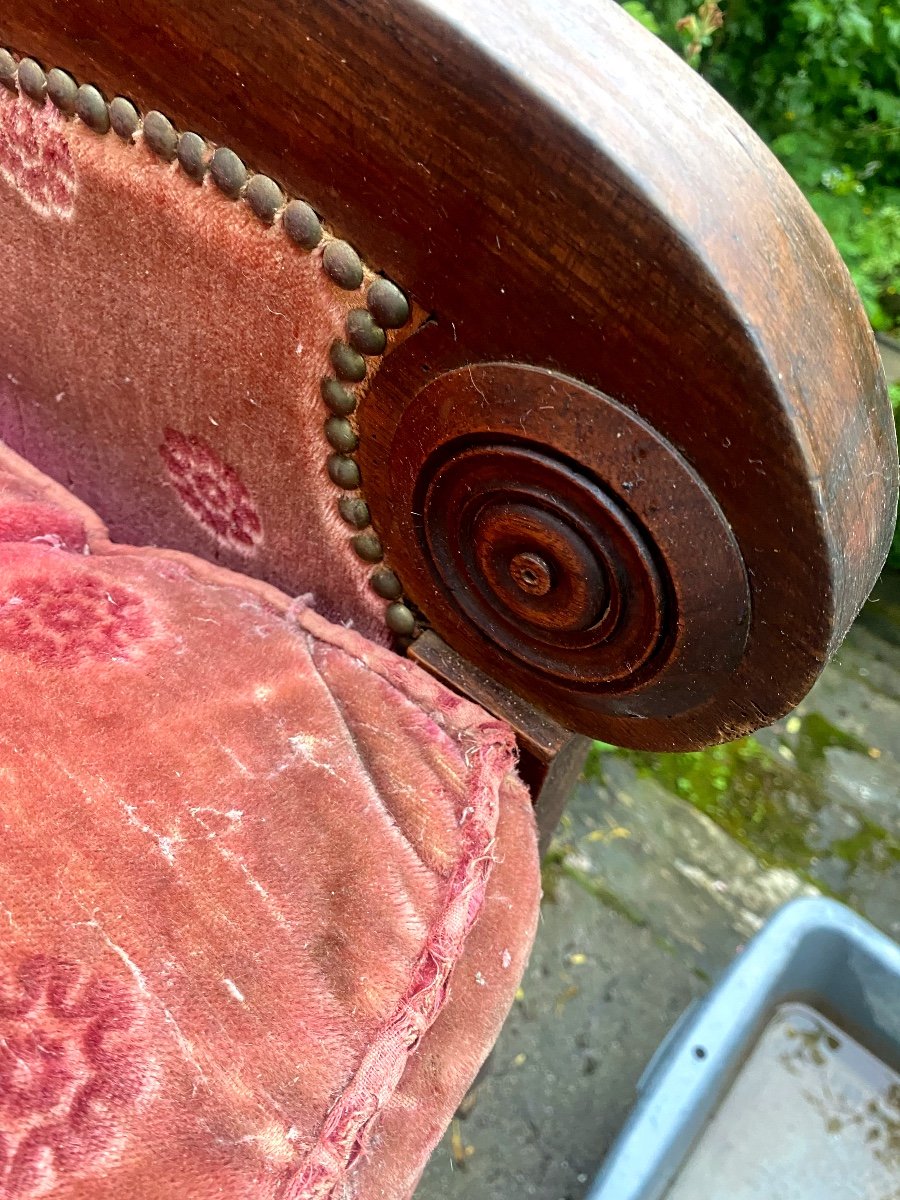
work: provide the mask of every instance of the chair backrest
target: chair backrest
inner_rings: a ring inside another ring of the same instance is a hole
[[[0,221],[7,280],[0,303],[0,437],[97,508],[119,538],[194,550],[295,592],[312,591],[325,614],[405,646],[428,627],[484,674],[565,727],[627,745],[675,750],[740,735],[778,716],[803,696],[859,609],[886,554],[897,494],[896,442],[872,333],[839,256],[800,194],[750,129],[693,73],[610,1],[472,0],[232,0],[150,0],[111,11],[102,0],[6,0],[0,26]]]

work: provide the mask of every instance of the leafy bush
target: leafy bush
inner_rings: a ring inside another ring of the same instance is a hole
[[[894,0],[703,0],[624,0],[626,10],[686,56],[764,138],[806,194],[845,258],[874,327],[886,332],[900,328],[900,10]]]
[[[895,530],[891,549],[888,556],[887,565],[900,571],[900,514],[898,514],[898,522]],[[891,387],[891,398],[894,410],[895,423],[897,427],[898,439],[900,441],[900,381]]]

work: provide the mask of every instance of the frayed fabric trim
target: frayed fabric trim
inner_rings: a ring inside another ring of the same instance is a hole
[[[410,983],[394,1014],[376,1035],[352,1078],[330,1110],[319,1137],[284,1192],[284,1200],[331,1200],[368,1147],[377,1118],[393,1098],[409,1059],[441,1011],[446,1000],[451,973],[462,954],[467,936],[482,909],[493,862],[493,850],[499,810],[498,778],[503,778],[513,765],[514,755],[510,747],[487,741],[485,730],[466,757],[475,760],[475,779],[468,805],[461,816],[464,833],[462,854],[450,880],[443,907],[429,933],[428,940],[412,972]]]

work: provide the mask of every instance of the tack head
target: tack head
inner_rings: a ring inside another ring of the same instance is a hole
[[[184,132],[179,139],[177,153],[179,164],[188,176],[196,182],[201,182],[209,168],[211,153],[210,148],[203,138],[194,132]]]
[[[363,270],[361,261],[355,250],[346,241],[334,240],[327,245],[323,253],[323,267],[331,280],[344,290],[355,290],[361,286],[363,279]]]
[[[396,285],[384,278],[378,278],[372,282],[367,291],[367,306],[375,320],[384,328],[399,328],[409,320],[410,308],[408,300]]]
[[[78,86],[72,76],[58,68],[52,68],[47,75],[47,93],[52,103],[61,111],[70,116],[75,113],[77,100]]]
[[[360,486],[360,475],[358,466],[354,459],[340,454],[336,453],[329,456],[327,467],[330,478],[337,486],[347,490],[354,490]]]
[[[137,109],[130,101],[123,97],[116,97],[111,102],[109,106],[110,123],[114,132],[125,141],[132,141],[140,126],[140,118]]]
[[[327,439],[333,448],[342,453],[350,453],[358,447],[358,436],[349,421],[342,417],[334,416],[325,421],[325,431]]]
[[[144,118],[143,127],[144,139],[151,150],[166,161],[172,161],[177,153],[179,138],[174,126],[164,114],[154,110],[147,113]]]
[[[17,63],[7,49],[0,49],[0,84],[15,92],[16,88]]]
[[[370,515],[367,503],[360,497],[342,496],[339,501],[339,511],[345,522],[357,529],[362,529],[370,525]]]
[[[110,118],[107,104],[101,92],[94,85],[82,84],[77,90],[75,110],[78,117],[92,130],[100,134],[104,134],[110,130]]]
[[[18,78],[19,86],[23,92],[36,102],[42,104],[47,96],[47,78],[45,73],[38,63],[30,58],[22,58],[18,66]]]
[[[364,358],[345,342],[335,341],[332,345],[330,351],[330,361],[338,377],[343,380],[351,382],[360,382],[366,377],[366,364]]]
[[[267,175],[257,174],[250,179],[245,193],[247,201],[254,212],[261,220],[271,224],[284,203],[284,195],[278,184]]]
[[[399,579],[393,571],[386,567],[382,567],[373,572],[369,581],[371,587],[381,598],[389,600],[399,600],[402,594],[402,587]]]
[[[246,183],[248,174],[247,170],[242,161],[233,151],[226,147],[218,147],[213,155],[210,170],[213,179],[222,192],[231,199],[237,199]]]
[[[380,540],[375,532],[370,530],[356,535],[351,538],[351,544],[356,554],[364,561],[371,563],[379,562],[383,557],[383,548]]]
[[[384,329],[377,324],[368,309],[355,309],[350,311],[347,317],[347,332],[350,345],[361,354],[368,356],[382,355],[386,346],[386,335]]]
[[[310,205],[301,200],[291,200],[287,205],[283,214],[282,221],[286,231],[293,241],[306,250],[312,250],[319,244],[322,238],[322,228],[318,217]]]
[[[322,380],[321,391],[323,399],[330,410],[338,416],[349,416],[357,407],[357,398],[336,379],[327,378]]]
[[[389,605],[385,613],[386,624],[391,631],[401,637],[411,637],[415,630],[415,617],[411,610],[402,603],[394,602]]]

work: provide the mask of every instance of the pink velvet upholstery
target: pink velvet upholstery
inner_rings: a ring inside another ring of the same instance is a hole
[[[337,514],[338,491],[328,478],[321,380],[330,374],[329,349],[343,335],[347,311],[366,305],[364,290],[342,291],[322,271],[323,246],[308,254],[292,242],[278,221],[269,228],[242,202],[228,200],[209,179],[199,186],[179,166],[151,153],[139,134],[134,143],[92,131],[79,121],[0,86],[0,232],[7,285],[0,297],[0,438],[98,511],[119,541],[185,550],[272,583],[290,593],[314,592],[318,611],[385,642],[384,605],[367,586],[368,570],[348,548],[351,532]]]
[[[510,729],[436,683],[411,664],[267,585],[182,553],[111,544],[95,514],[8,450],[0,450],[0,1092],[0,1197],[72,1200],[269,1200],[400,1200],[410,1194],[425,1160],[499,1030],[522,973],[538,915],[539,877],[530,798],[514,773]],[[80,345],[28,363],[32,386],[73,388],[71,407],[60,399],[62,429],[86,419],[84,329],[68,329]],[[43,401],[16,403],[21,441],[55,456]],[[149,509],[164,532],[189,528],[175,498],[142,473]],[[158,469],[150,401],[135,404],[135,441]],[[99,141],[85,149],[76,135],[74,196],[80,203],[79,171],[105,168]],[[70,235],[88,246],[98,214],[88,208]],[[51,253],[34,223],[22,264]],[[181,424],[193,437],[212,387]],[[96,419],[91,436],[126,418],[122,409]],[[163,190],[176,187],[174,171],[146,170]],[[72,189],[61,187],[40,204],[60,208]],[[62,474],[78,461],[74,449],[56,462]],[[276,397],[271,421],[287,426]]]

